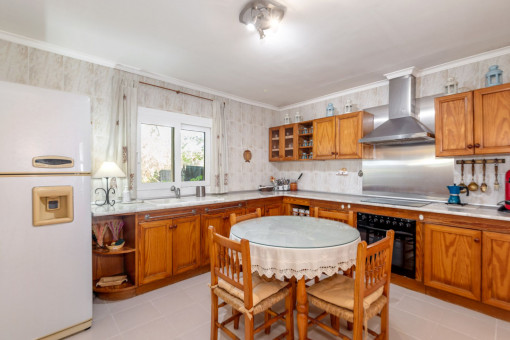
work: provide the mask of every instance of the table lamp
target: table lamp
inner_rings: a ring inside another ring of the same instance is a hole
[[[126,177],[124,173],[118,166],[115,162],[105,161],[92,177],[95,178],[106,178],[106,189],[102,188],[96,188],[95,193],[101,192],[99,191],[103,190],[106,196],[104,203],[98,204],[96,201],[96,205],[101,206],[107,204],[112,206],[115,204],[115,200],[110,201],[110,196],[109,198],[110,193],[115,194],[115,188],[109,188],[109,183],[108,181],[110,177],[117,177],[121,178]]]

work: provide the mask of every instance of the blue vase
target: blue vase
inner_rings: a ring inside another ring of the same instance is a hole
[[[502,83],[502,77],[503,71],[499,69],[499,65],[493,65],[489,67],[489,71],[486,74],[486,87],[494,86],[503,84]]]
[[[334,115],[334,111],[335,109],[332,103],[329,103],[327,107],[327,110],[326,117],[330,117]]]

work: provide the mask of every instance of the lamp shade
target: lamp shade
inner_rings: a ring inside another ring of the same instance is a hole
[[[124,173],[118,166],[115,162],[104,161],[101,166],[96,172],[93,176],[93,178],[114,177],[126,177]]]

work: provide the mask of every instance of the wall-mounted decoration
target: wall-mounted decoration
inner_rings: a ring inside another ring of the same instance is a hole
[[[252,154],[250,150],[245,150],[243,153],[243,157],[245,161],[246,162],[250,162],[251,158],[252,158]]]
[[[503,71],[499,69],[499,65],[493,65],[489,67],[489,71],[486,74],[486,87],[488,87],[502,84],[502,77]]]
[[[346,102],[346,104],[344,110],[345,113],[349,113],[353,112],[353,105],[351,100],[349,98]]]
[[[334,107],[332,103],[330,103],[327,105],[326,116],[326,117],[330,117],[334,115],[335,108]]]
[[[296,112],[295,119],[295,123],[298,123],[302,121],[302,117],[300,113],[298,112]]]
[[[453,77],[449,77],[451,78],[448,78],[447,82],[445,85],[445,93],[449,95],[450,94],[454,94],[458,93],[458,82]]]

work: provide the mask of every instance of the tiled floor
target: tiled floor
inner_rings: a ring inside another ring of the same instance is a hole
[[[92,328],[69,338],[73,340],[89,339],[142,340],[169,339],[205,340],[210,338],[210,301],[208,283],[211,276],[207,273],[124,301],[110,302],[94,299]],[[510,323],[506,322],[418,293],[393,285],[392,284],[390,304],[390,340],[408,339],[433,340],[446,339],[450,340],[463,339],[495,340],[510,339]],[[309,338],[314,339],[332,339],[335,338],[314,327],[309,329]],[[255,339],[269,339],[276,336],[284,329],[283,325],[272,326],[271,338],[259,333]],[[378,330],[378,318],[373,318],[369,323],[374,330]],[[219,339],[230,339],[220,332]],[[237,333],[242,339],[242,332]],[[244,328],[241,322],[240,331]],[[220,320],[224,315],[225,311],[220,316]]]

